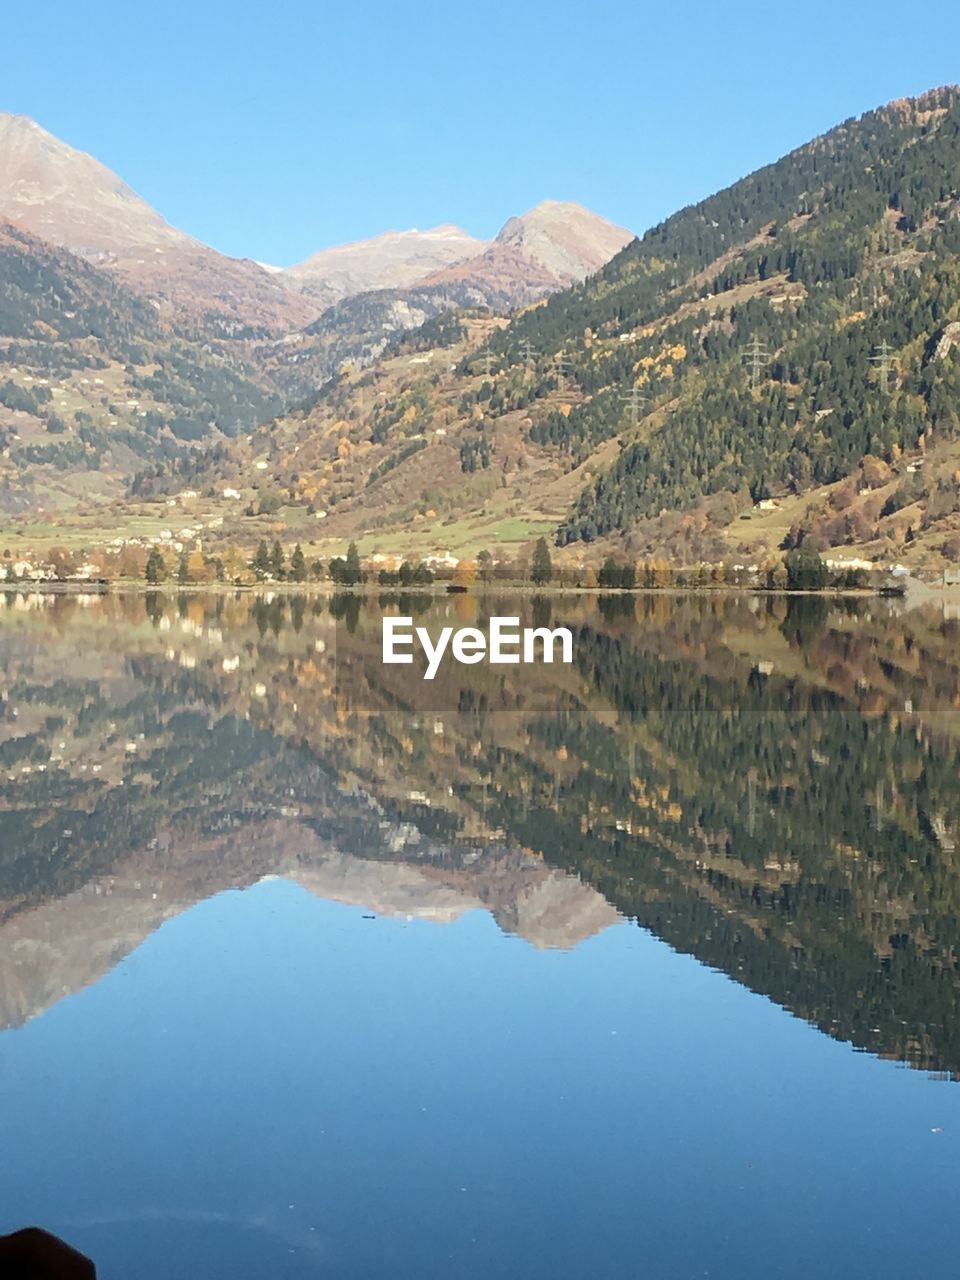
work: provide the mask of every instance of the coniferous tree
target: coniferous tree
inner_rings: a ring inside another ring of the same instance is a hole
[[[545,538],[541,537],[536,544],[532,561],[531,578],[534,584],[540,586],[548,584],[553,576],[553,565],[549,549]]]
[[[362,580],[362,572],[358,550],[355,542],[351,541],[348,548],[342,581],[346,585],[352,586],[359,584]]]
[[[258,547],[256,555],[253,562],[253,566],[258,578],[263,579],[270,575],[271,567],[270,557],[266,541],[261,539]]]
[[[608,555],[604,561],[598,575],[598,585],[604,589],[614,588],[620,586],[621,576],[620,567],[612,555]]]
[[[801,548],[788,553],[785,558],[787,577],[787,589],[798,591],[822,591],[829,581],[829,570],[818,552]]]
[[[166,578],[166,565],[163,556],[157,547],[153,547],[147,559],[145,574],[145,580],[151,584],[158,584]]]

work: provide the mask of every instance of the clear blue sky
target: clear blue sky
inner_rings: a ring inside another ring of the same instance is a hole
[[[884,101],[960,79],[960,9],[955,0],[932,0],[907,9],[892,0],[808,0],[792,5],[608,1],[604,4],[523,3],[417,4],[277,0],[265,5],[204,0],[147,7],[125,0],[5,5],[0,109],[24,113],[109,165],[175,224],[226,252],[286,265],[330,244],[396,228],[455,222],[477,235],[493,235],[505,218],[549,197],[576,200],[637,231],[745,174],[838,122]]]

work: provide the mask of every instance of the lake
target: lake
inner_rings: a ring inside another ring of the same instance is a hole
[[[960,1077],[960,623],[941,608],[907,611],[896,600],[668,595],[390,598],[217,595],[0,596],[0,1232],[39,1222],[92,1255],[106,1280],[500,1277],[507,1280],[642,1276],[657,1280],[878,1280],[955,1274]],[[443,665],[434,682],[380,660],[382,613],[412,615],[422,627],[483,626],[492,613],[573,631],[574,663],[516,667]]]

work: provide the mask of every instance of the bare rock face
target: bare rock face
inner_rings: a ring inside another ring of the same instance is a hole
[[[311,322],[318,309],[283,284],[282,279],[251,261],[228,258],[168,224],[160,214],[98,160],[67,145],[27,117],[0,113],[0,214],[37,237],[120,274],[133,289],[188,315],[220,317],[227,333],[233,324],[283,332]]]
[[[343,298],[372,290],[409,288],[434,271],[475,256],[487,245],[454,225],[443,225],[429,230],[391,231],[368,240],[350,243],[323,250],[282,273],[288,281],[327,307]]]
[[[935,352],[935,359],[943,360],[960,341],[960,322],[955,321],[947,324],[938,340]]]

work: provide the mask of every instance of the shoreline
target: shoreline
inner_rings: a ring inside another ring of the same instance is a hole
[[[183,595],[244,595],[335,596],[352,595],[366,598],[416,596],[431,596],[440,599],[513,595],[534,597],[553,596],[600,596],[604,597],[750,595],[793,598],[805,597],[871,599],[878,598],[906,599],[910,591],[891,591],[882,587],[836,588],[794,590],[743,585],[713,584],[706,586],[686,586],[611,588],[506,583],[448,591],[446,584],[429,584],[406,588],[364,584],[352,586],[312,582],[297,583],[279,582],[248,584],[229,584],[221,582],[181,584],[162,583],[156,584],[122,580],[92,583],[45,581],[34,582],[0,583],[0,593],[7,595],[138,595],[159,594],[171,597]],[[937,598],[960,599],[960,588],[917,585],[925,591],[924,602]]]

